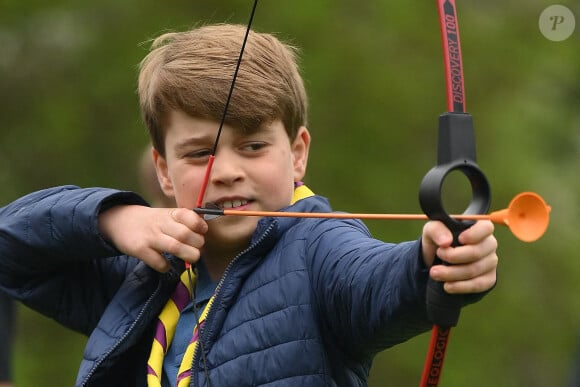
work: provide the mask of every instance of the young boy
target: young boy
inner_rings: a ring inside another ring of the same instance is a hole
[[[27,195],[0,210],[0,287],[32,307],[77,331],[90,335],[77,379],[77,386],[183,386],[364,386],[375,354],[431,328],[425,309],[425,288],[428,276],[443,282],[449,293],[472,293],[471,303],[496,284],[496,243],[491,222],[478,222],[458,237],[463,246],[452,248],[452,235],[440,222],[427,222],[420,239],[395,245],[375,240],[360,221],[224,216],[207,221],[190,209],[195,207],[243,38],[244,26],[212,25],[181,33],[169,33],[158,38],[140,68],[139,91],[142,114],[151,136],[155,166],[163,192],[176,201],[178,208],[151,208],[137,194],[101,188],[83,189],[71,186],[49,189]],[[220,207],[247,210],[331,212],[328,202],[300,183],[306,171],[310,139],[306,124],[306,96],[293,49],[267,34],[250,33],[204,200]],[[453,265],[430,267],[436,254]],[[184,262],[194,265],[186,270]]]

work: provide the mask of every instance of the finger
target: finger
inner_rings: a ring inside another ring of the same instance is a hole
[[[427,241],[429,243],[436,246],[450,246],[453,241],[453,236],[451,232],[442,222],[438,221],[430,221],[424,224],[423,231],[423,236]]]
[[[175,223],[183,224],[191,230],[199,233],[204,234],[207,232],[208,226],[206,222],[203,217],[191,210],[183,208],[174,208],[169,211],[169,215]]]
[[[204,245],[205,239],[203,235],[197,232],[192,230],[185,225],[181,223],[172,222],[172,223],[165,225],[161,228],[162,233],[186,245],[194,247],[198,249]]]
[[[437,251],[437,255],[443,260],[451,264],[466,264],[478,260],[482,257],[495,253],[497,249],[497,241],[495,237],[491,235],[476,244],[462,245],[455,247],[439,248]]]
[[[442,265],[438,265],[431,268],[430,273],[431,276],[435,281],[446,282],[469,281],[478,277],[485,276],[491,273],[495,274],[498,263],[498,256],[494,253],[468,264],[457,264],[448,266]]]
[[[429,221],[423,226],[422,241],[422,250],[424,262],[428,266],[432,266],[438,246],[451,246],[453,239],[452,233],[450,231],[442,222],[436,221]]]
[[[169,215],[173,221],[162,226],[162,232],[174,240],[168,239],[163,242],[168,244],[167,248],[163,250],[189,262],[193,263],[198,260],[200,255],[199,251],[205,242],[203,235],[207,230],[207,224],[203,218],[194,212],[184,208],[174,208],[169,211]]]
[[[444,290],[451,294],[481,293],[490,289],[496,284],[497,278],[496,273],[497,272],[493,271],[469,280],[463,281],[448,282],[444,283]]]
[[[474,224],[470,227],[465,230],[459,235],[458,240],[463,245],[475,244],[493,234],[494,230],[494,224],[490,221],[479,221]]]
[[[155,241],[153,247],[155,251],[168,253],[180,258],[185,261],[192,263],[196,263],[200,256],[200,252],[199,248],[203,245],[203,240],[201,243],[197,242],[193,245],[185,243],[167,234],[163,234]]]
[[[163,273],[167,272],[171,267],[168,261],[163,255],[152,249],[148,249],[140,253],[138,257],[141,260],[150,267],[158,272]]]

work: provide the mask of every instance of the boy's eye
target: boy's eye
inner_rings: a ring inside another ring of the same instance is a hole
[[[198,159],[203,159],[208,158],[211,154],[211,149],[199,149],[201,150],[197,150],[189,152],[184,155],[185,158]]]
[[[252,151],[257,151],[263,149],[267,144],[263,142],[251,142],[253,143],[248,143],[243,146],[242,148],[243,150]]]

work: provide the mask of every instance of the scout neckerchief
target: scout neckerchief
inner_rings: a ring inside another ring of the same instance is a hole
[[[147,381],[149,387],[161,387],[162,373],[163,364],[165,356],[173,340],[178,322],[182,311],[188,304],[192,298],[192,293],[191,286],[196,286],[197,276],[190,270],[185,270],[181,275],[175,290],[160,314],[158,319],[156,331],[147,365]],[[214,296],[212,296],[204,308],[199,319],[194,328],[191,340],[187,347],[179,368],[177,379],[177,387],[189,386],[191,373],[191,368],[193,361],[193,356],[196,349],[200,330],[204,324],[208,312],[214,300]],[[314,195],[312,191],[301,182],[296,183],[291,203],[292,204],[301,199]]]
[[[191,285],[195,286],[197,278],[191,271],[185,270],[181,275],[175,290],[160,314],[158,318],[156,332],[147,364],[148,372],[147,376],[148,386],[153,386],[160,387],[161,385],[163,362],[168,349],[172,342],[180,315],[182,311],[191,299]],[[194,328],[191,340],[187,347],[178,371],[177,382],[178,387],[189,385],[189,381],[191,372],[191,366],[199,335],[199,330],[203,325],[208,312],[215,298],[212,296],[204,308],[198,321]],[[189,274],[192,280],[190,285]]]

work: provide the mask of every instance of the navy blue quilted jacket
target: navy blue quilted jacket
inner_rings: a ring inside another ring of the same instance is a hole
[[[424,308],[424,296],[427,271],[421,262],[419,241],[389,244],[373,239],[364,225],[354,220],[264,218],[259,223],[250,247],[234,259],[223,276],[201,337],[206,354],[205,364],[199,354],[194,357],[192,386],[215,386],[364,386],[375,354],[379,351],[406,340],[430,328]],[[140,197],[132,193],[99,188],[84,189],[68,186],[35,192],[16,201],[0,210],[0,287],[33,308],[66,326],[89,336],[76,386],[145,386],[146,360],[150,350],[156,318],[173,290],[184,265],[180,260],[172,259],[173,269],[164,274],[157,273],[135,258],[122,255],[99,235],[97,221],[99,211],[121,203],[146,204]],[[289,210],[310,212],[331,211],[325,198],[314,196],[295,203]]]

